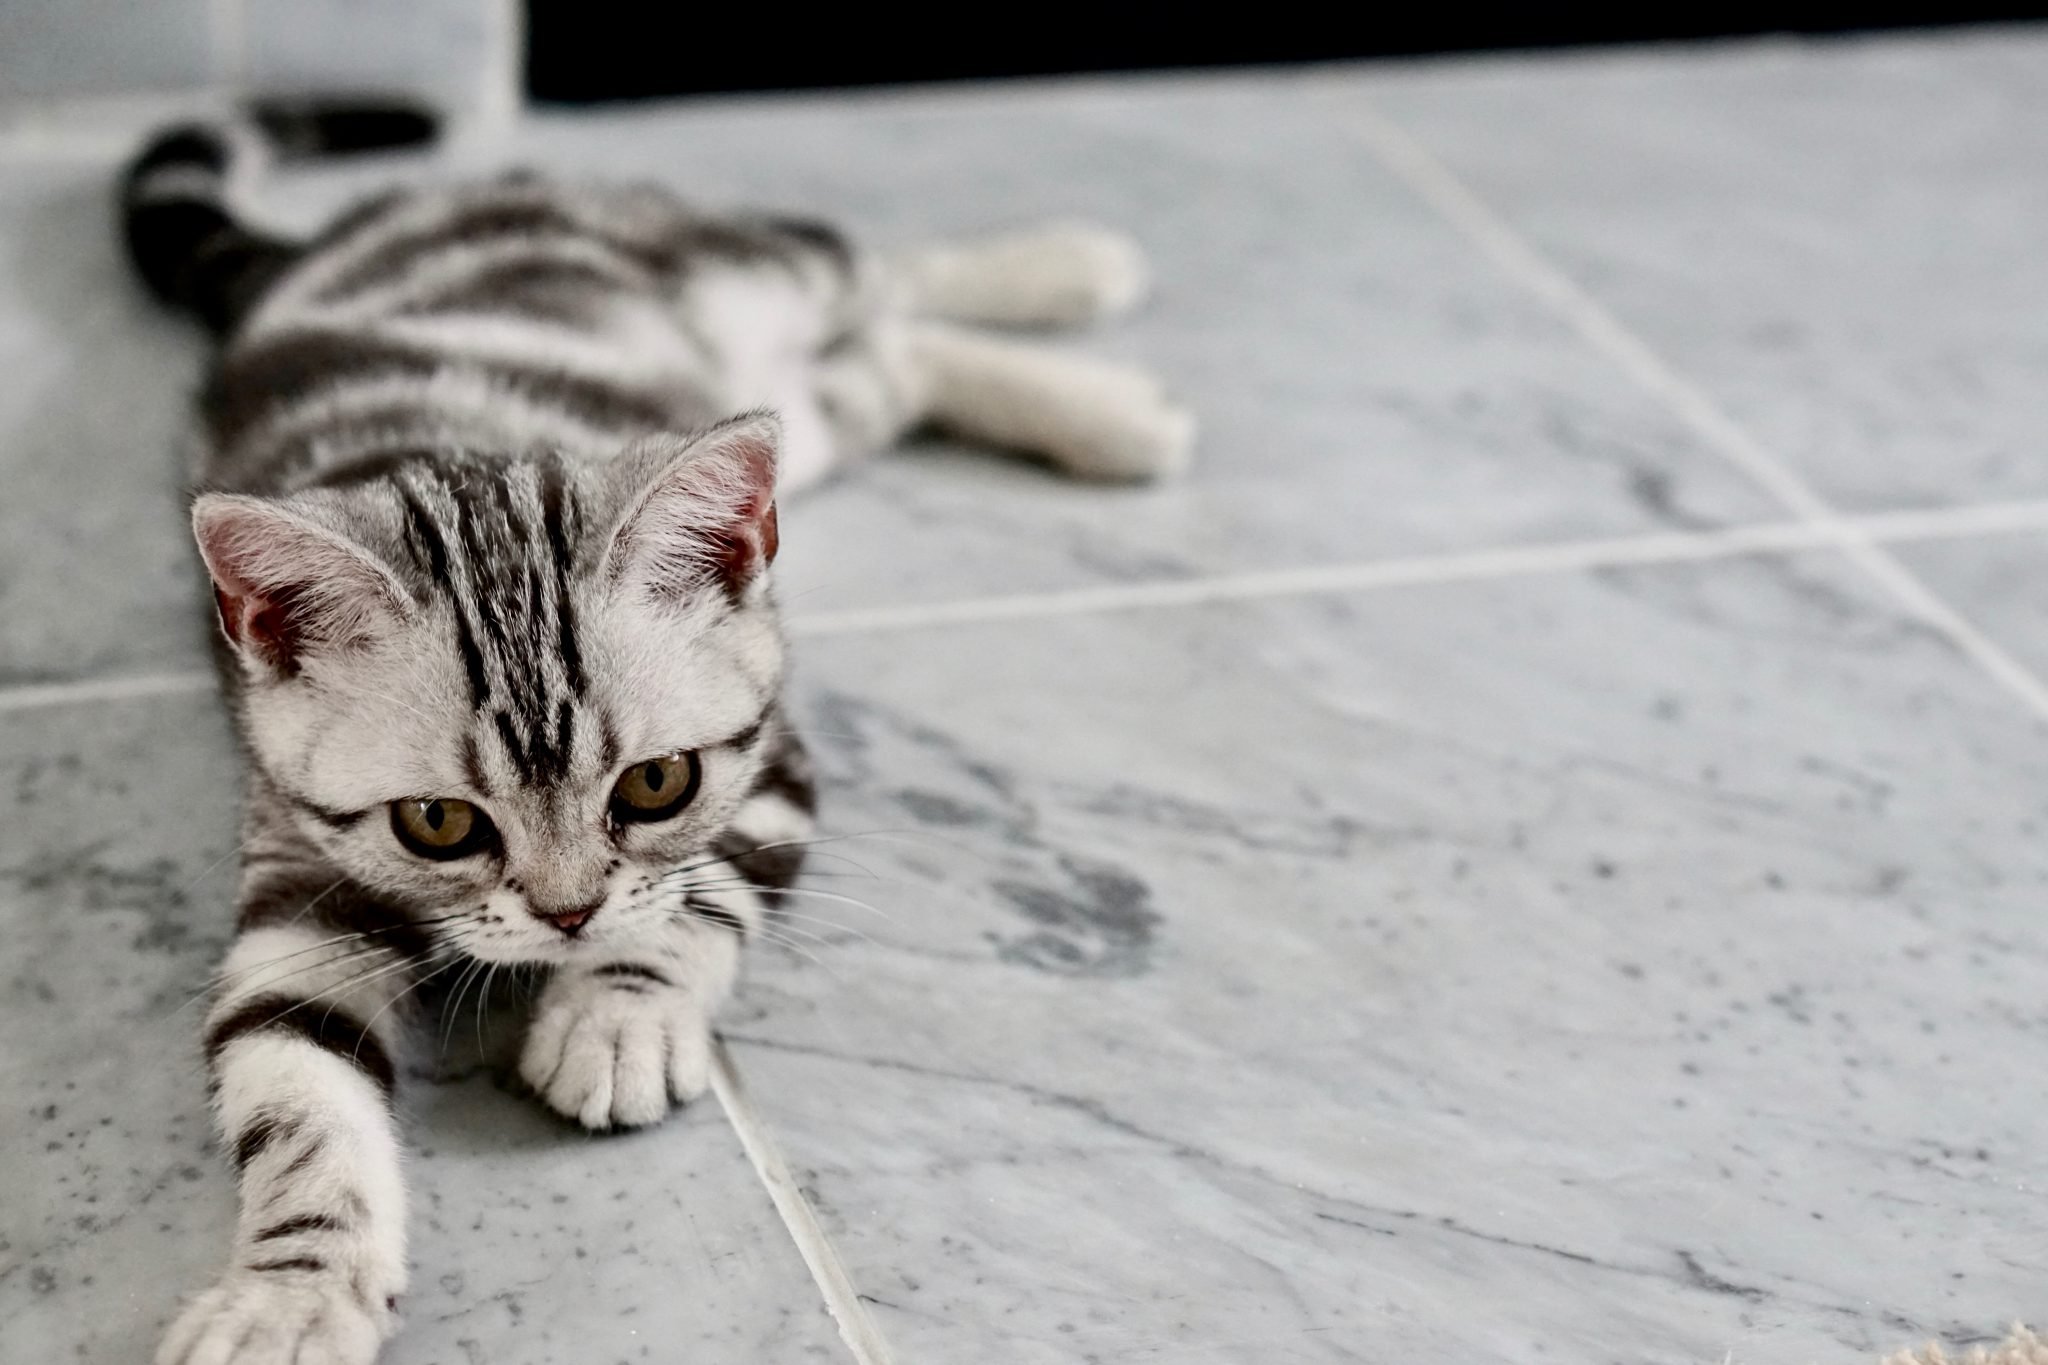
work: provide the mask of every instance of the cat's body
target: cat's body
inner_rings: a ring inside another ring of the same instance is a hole
[[[1188,422],[1132,371],[977,337],[944,321],[1073,322],[1130,301],[1136,257],[1106,233],[1066,229],[884,262],[857,255],[827,228],[766,218],[707,217],[652,188],[570,189],[529,177],[376,200],[303,247],[246,231],[221,203],[230,142],[216,130],[191,130],[160,140],[131,173],[126,199],[132,254],[154,289],[208,319],[224,343],[201,400],[195,532],[217,591],[227,685],[250,766],[238,938],[213,994],[204,1034],[220,1129],[240,1176],[242,1213],[228,1273],[190,1305],[164,1340],[163,1365],[363,1364],[391,1331],[406,1276],[404,1194],[391,1100],[417,987],[502,965],[545,968],[520,1070],[546,1104],[594,1129],[648,1123],[706,1086],[712,1015],[733,987],[742,943],[795,873],[813,809],[805,756],[779,711],[784,652],[766,571],[776,548],[775,498],[928,422],[1034,451],[1085,474],[1127,477],[1159,473],[1184,455]]]

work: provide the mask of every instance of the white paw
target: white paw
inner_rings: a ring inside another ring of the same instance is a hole
[[[394,1315],[383,1300],[367,1306],[348,1283],[333,1275],[307,1271],[237,1271],[190,1302],[168,1331],[156,1357],[157,1365],[369,1365],[394,1324]]]
[[[1137,243],[1126,235],[1091,224],[1070,222],[1056,224],[1009,239],[1019,277],[1032,283],[1040,301],[1039,320],[1053,324],[1076,324],[1120,315],[1141,301],[1150,286],[1149,271],[1144,253]]]
[[[1196,431],[1196,419],[1188,410],[1161,399],[1132,408],[1107,430],[1105,437],[1092,451],[1087,473],[1095,477],[1118,480],[1144,480],[1164,478],[1184,472],[1190,462]]]
[[[710,1017],[700,1000],[689,991],[633,978],[562,973],[549,982],[538,1005],[523,1048],[520,1073],[550,1107],[594,1130],[643,1125],[663,1117],[672,1102],[684,1102],[702,1093],[709,1083]]]
[[[924,251],[902,263],[912,294],[912,311],[928,316],[964,321],[1029,326],[1068,326],[1102,319],[1125,311],[1141,300],[1149,287],[1149,271],[1142,250],[1127,236],[1091,224],[1067,222]]]
[[[1154,378],[1140,371],[1101,362],[1090,362],[1067,387],[1064,418],[1056,437],[1055,456],[1068,471],[1085,477],[1115,481],[1136,481],[1162,478],[1182,472],[1190,463],[1197,421],[1189,411],[1169,400]]]

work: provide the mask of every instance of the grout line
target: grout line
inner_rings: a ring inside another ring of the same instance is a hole
[[[1691,382],[1577,282],[1549,260],[1420,143],[1361,98],[1344,97],[1348,127],[1380,162],[1500,269],[1548,306],[1596,352],[1605,356],[1731,464],[1740,469],[1886,590],[1900,604],[1946,638],[2043,719],[2048,719],[2048,685],[1925,584],[1857,520],[1842,515],[1780,458],[1757,440],[1700,387]]]
[[[203,669],[183,672],[116,676],[0,688],[0,715],[56,707],[105,701],[112,702],[204,693],[215,687],[216,675]]]
[[[1443,553],[1367,562],[1241,573],[938,602],[837,610],[790,619],[789,634],[802,638],[1070,616],[1125,610],[1189,607],[1243,601],[1501,579],[1601,568],[1688,562],[1842,547],[1837,527],[1801,521]],[[1854,521],[1859,533],[1874,541],[1911,542],[2048,529],[2048,499],[1940,509],[1876,513]]]
[[[713,1038],[711,1084],[731,1126],[810,1271],[841,1334],[858,1365],[891,1365],[892,1355],[811,1206],[799,1188],[764,1119],[755,1108],[723,1039]]]
[[[1858,547],[2048,531],[2048,499],[1871,514],[1822,522],[1794,521],[1430,554],[1383,560],[866,608],[848,608],[791,616],[785,625],[790,636],[800,639],[1069,617],[1134,610],[1165,609],[1509,579],[1609,568],[1687,563],[1832,549],[1854,554]],[[213,671],[193,671],[89,678],[0,688],[0,716],[55,707],[209,693],[217,683]],[[1901,568],[1905,581],[1885,583],[1902,601],[1918,593],[1910,608],[1948,635],[1975,630]],[[1895,562],[1883,555],[1865,569],[1881,578]],[[2003,682],[2020,691],[2030,673]]]
[[[1418,556],[1363,563],[1316,566],[935,602],[838,610],[794,618],[787,625],[791,636],[806,638],[1085,615],[1141,609],[1180,608],[1254,600],[1343,593],[1538,575],[1601,567],[1692,561],[1818,547],[1827,543],[1800,523],[1780,523],[1695,533],[1684,532]]]

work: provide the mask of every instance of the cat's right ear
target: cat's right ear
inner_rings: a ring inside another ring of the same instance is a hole
[[[289,675],[309,651],[360,642],[403,615],[406,597],[396,581],[361,548],[279,503],[241,495],[203,494],[193,503],[194,536],[212,579],[221,626],[240,655],[265,669]]]

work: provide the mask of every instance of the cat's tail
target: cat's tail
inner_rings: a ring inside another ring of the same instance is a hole
[[[439,122],[429,111],[395,102],[333,102],[313,100],[265,100],[252,103],[244,117],[176,126],[156,135],[130,165],[120,184],[119,210],[129,257],[143,283],[164,303],[197,316],[216,336],[226,336],[275,278],[298,257],[300,244],[245,224],[233,209],[231,190],[261,162],[413,146],[432,141]]]

